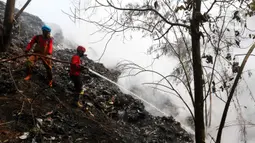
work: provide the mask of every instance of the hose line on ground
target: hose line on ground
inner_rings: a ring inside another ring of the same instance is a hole
[[[165,116],[169,116],[168,114],[164,112],[160,109],[158,108],[154,105],[141,97],[134,93],[122,86],[113,81],[102,75],[88,68],[89,72],[90,72],[102,78],[103,79],[104,79],[127,91],[132,95],[143,101],[143,102],[147,104],[158,111],[159,112],[163,114]],[[14,57],[13,58],[3,59],[0,60],[0,63],[11,61],[13,61],[19,58],[30,56],[39,56],[47,59],[51,59],[53,61],[62,63],[66,64],[70,64],[70,62],[60,60],[49,57],[48,57],[44,55],[33,53],[31,54],[26,54]]]

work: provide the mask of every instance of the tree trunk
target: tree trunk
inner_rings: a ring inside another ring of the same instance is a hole
[[[10,46],[11,42],[11,35],[14,19],[14,12],[15,4],[15,0],[7,0],[5,8],[4,22],[3,25],[3,34],[2,34],[0,39],[2,39],[1,44],[0,50],[1,52],[5,52]]]
[[[204,119],[204,115],[203,108],[204,110],[203,91],[202,72],[201,58],[200,47],[200,37],[199,26],[201,19],[200,21],[201,12],[200,14],[201,6],[201,0],[195,0],[193,6],[193,13],[191,23],[191,29],[192,47],[193,67],[194,77],[195,97],[195,105],[194,109],[195,115],[195,137],[196,143],[205,143],[205,132]]]
[[[227,101],[223,112],[222,117],[219,128],[217,136],[216,143],[220,143],[221,141],[222,132],[224,127],[225,122],[227,115],[228,110],[233,96],[236,88],[238,84],[238,82],[240,78],[245,65],[248,59],[255,47],[255,43],[254,43],[247,53],[243,61],[236,77],[234,83],[232,87]]]
[[[15,16],[15,20],[19,19],[18,18],[24,10],[29,4],[31,1],[32,0],[27,0],[27,1],[24,5]]]

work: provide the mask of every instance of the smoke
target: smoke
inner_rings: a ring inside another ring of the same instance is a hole
[[[245,72],[236,92],[237,93],[234,98],[229,110],[226,122],[226,126],[223,131],[222,142],[231,142],[235,143],[242,142],[253,142],[254,140],[253,133],[254,135],[254,105],[255,101],[251,100],[254,92],[250,86],[254,85],[254,76],[248,77],[248,72]],[[143,83],[160,80],[160,77],[150,73],[144,73],[137,76],[133,76],[119,79],[118,83],[124,86],[139,95],[146,100],[152,103],[163,111],[173,116],[176,120],[181,122],[183,127],[190,132],[193,133],[193,127],[191,122],[189,122],[190,116],[189,112],[181,100],[174,95],[161,91],[156,91],[147,86],[144,86]],[[101,61],[107,66],[105,67],[113,68],[120,60],[124,59],[129,60],[143,67],[150,65],[153,56],[149,56],[144,54],[151,43],[149,39],[143,39],[137,32],[132,40],[123,44],[119,38],[113,39],[110,43],[104,57]],[[216,137],[221,118],[225,104],[223,101],[219,100],[216,96],[212,96],[212,115],[211,126],[207,128],[207,136],[209,133],[212,137]],[[164,75],[167,75],[171,73],[176,65],[176,61],[169,57],[162,57],[154,62],[153,66],[149,67],[148,69],[154,70]],[[247,49],[253,42],[253,40],[246,40],[241,43],[241,47],[246,47],[246,49],[234,49],[233,54],[247,53]],[[178,91],[191,108],[192,106],[189,97],[183,86],[180,85],[176,87]],[[253,64],[252,62],[254,57],[250,57],[245,68],[245,71],[249,70],[253,68]],[[146,110],[156,116],[160,116],[160,113],[145,104]],[[94,48],[98,53],[102,53],[103,48]],[[253,17],[248,20],[248,28],[251,23]],[[207,142],[211,142],[211,138],[208,135]],[[237,59],[240,63],[244,56]],[[222,100],[228,100],[225,95]],[[124,72],[122,75],[128,74]],[[215,66],[220,67],[220,64]]]

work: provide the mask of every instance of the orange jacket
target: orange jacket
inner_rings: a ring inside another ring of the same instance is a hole
[[[35,43],[37,43],[36,47],[34,51],[34,52],[47,55],[51,55],[53,50],[53,38],[46,39],[42,36],[44,35],[38,35],[34,36],[30,42],[28,44],[26,48],[26,51],[28,51],[32,48]]]

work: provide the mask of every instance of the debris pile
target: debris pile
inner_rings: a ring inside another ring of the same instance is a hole
[[[85,73],[82,77],[85,84],[87,94],[83,98],[83,102],[86,106],[82,109],[78,108],[73,105],[73,86],[68,75],[68,65],[64,65],[60,63],[54,64],[54,84],[52,88],[48,88],[44,67],[38,64],[34,71],[33,75],[30,81],[24,81],[25,73],[25,64],[21,60],[5,63],[1,63],[0,84],[0,141],[20,142],[20,140],[36,141],[37,142],[55,140],[53,141],[86,142],[169,142],[192,142],[191,138],[172,117],[156,117],[152,116],[145,110],[143,105],[140,101],[133,98],[132,96],[123,94],[117,87],[106,81],[89,73]],[[94,63],[90,60],[85,58],[83,62],[87,61],[89,64],[88,66],[101,74],[106,75],[111,79],[117,79],[118,72],[106,69],[102,64]],[[55,52],[55,57],[60,57],[60,60],[67,60],[69,56],[76,51],[68,50],[59,50]],[[11,48],[8,52],[18,50]]]

